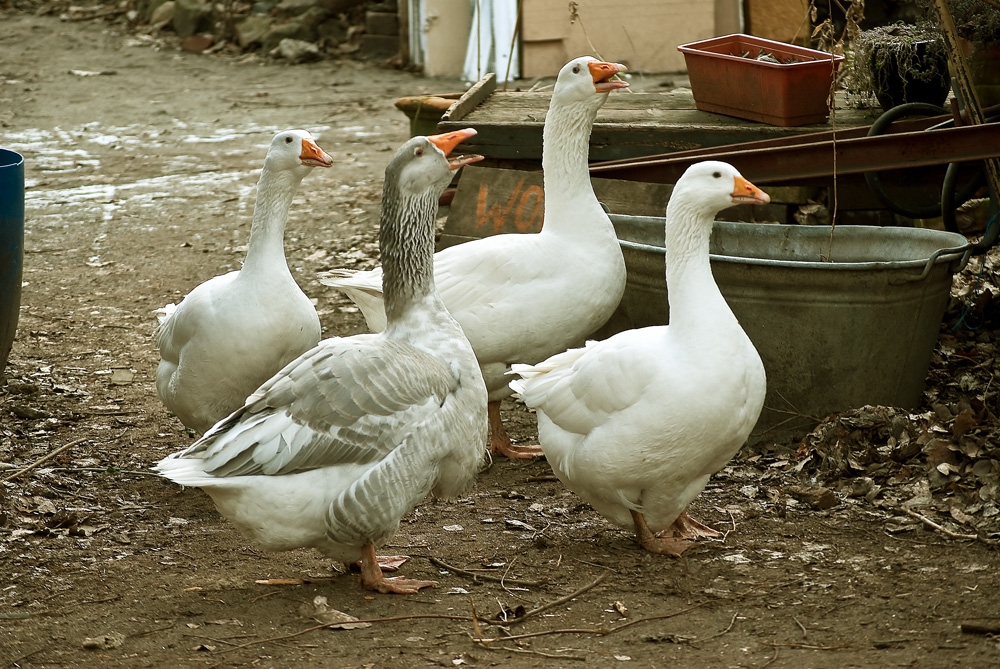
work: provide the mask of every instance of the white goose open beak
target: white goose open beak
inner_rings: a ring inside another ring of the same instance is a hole
[[[462,142],[476,135],[477,131],[473,127],[460,130],[426,137],[443,152],[446,157]],[[457,155],[448,159],[450,169],[455,170],[465,165],[477,162],[484,159],[483,155],[471,154]]]
[[[738,175],[734,179],[734,189],[731,194],[733,204],[766,204],[770,202],[770,196],[761,190],[743,177]]]
[[[606,93],[612,90],[622,88],[626,88],[630,85],[627,81],[620,79],[611,79],[616,75],[627,70],[627,67],[621,64],[598,61],[590,61],[588,65],[595,86],[595,90],[599,93]]]
[[[316,144],[313,140],[306,138],[302,140],[302,149],[299,157],[302,165],[313,167],[330,167],[333,163],[332,157]]]

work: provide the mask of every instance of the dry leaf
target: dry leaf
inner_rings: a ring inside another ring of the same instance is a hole
[[[963,409],[955,418],[952,428],[952,432],[955,437],[959,438],[974,428],[978,426],[978,421],[973,413],[968,409]]]
[[[301,606],[299,611],[301,615],[308,617],[332,629],[353,629],[370,627],[372,623],[356,623],[358,618],[329,607],[327,598],[317,595],[311,603],[306,603]]]
[[[798,501],[806,503],[815,510],[823,510],[839,505],[839,500],[834,492],[827,488],[820,486],[811,487],[799,486],[788,486],[784,489],[789,495]]]

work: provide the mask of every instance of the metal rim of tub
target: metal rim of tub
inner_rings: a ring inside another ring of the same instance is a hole
[[[907,274],[896,277],[896,281],[919,281],[927,276],[936,263],[959,261],[953,271],[957,272],[964,268],[976,244],[971,242],[959,246],[940,248],[933,252],[926,258],[890,261],[817,261],[785,259],[758,258],[725,254],[710,253],[710,259],[714,262],[752,264],[764,266],[835,271],[920,269],[918,273]],[[619,238],[619,243],[623,248],[638,252],[665,254],[664,247]],[[739,222],[734,225],[745,225]]]

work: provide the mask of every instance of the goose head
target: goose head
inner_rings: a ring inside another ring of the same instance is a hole
[[[331,156],[319,147],[312,135],[306,130],[292,129],[277,133],[272,140],[265,161],[265,166],[271,170],[289,170],[303,178],[312,167],[330,167],[333,163]]]
[[[552,97],[564,98],[568,101],[593,102],[598,108],[604,101],[608,93],[615,89],[629,87],[628,81],[612,78],[619,73],[628,70],[623,64],[604,62],[589,56],[583,56],[572,60],[562,67],[557,77]]]
[[[684,200],[688,207],[710,220],[720,211],[736,204],[767,204],[770,200],[769,196],[747,180],[730,164],[719,161],[703,161],[690,166],[678,180],[669,201]]]
[[[484,158],[480,155],[460,155],[449,157],[451,153],[459,144],[475,135],[476,131],[472,128],[431,136],[419,136],[411,138],[396,153],[386,169],[386,183],[395,182],[398,186],[401,195],[418,197],[425,193],[433,193],[436,198],[450,181],[452,172],[467,164],[478,162]]]

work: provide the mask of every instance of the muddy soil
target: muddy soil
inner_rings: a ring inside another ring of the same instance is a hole
[[[924,405],[912,412],[875,409],[832,418],[809,439],[745,449],[693,504],[692,514],[726,533],[724,540],[704,542],[676,560],[648,554],[553,479],[546,462],[497,461],[458,502],[427,501],[405,519],[387,552],[408,554],[403,575],[438,580],[439,586],[408,597],[369,593],[314,552],[268,554],[254,548],[220,517],[202,491],[178,487],[152,474],[150,465],[193,440],[154,394],[153,311],[211,277],[238,267],[247,243],[257,173],[272,132],[294,126],[310,129],[337,163],[330,170],[313,170],[296,197],[286,238],[289,266],[318,308],[326,336],[364,331],[357,309],[314,277],[323,269],[373,265],[382,171],[391,153],[408,135],[407,121],[391,104],[401,94],[463,90],[461,85],[344,59],[291,67],[247,56],[183,54],[174,44],[97,21],[66,21],[8,8],[0,11],[0,144],[25,155],[28,185],[25,269],[20,326],[0,395],[0,655],[3,666],[240,667],[600,666],[645,667],[994,667],[1000,665],[996,477],[998,454],[996,320],[977,331],[945,330]],[[321,628],[314,618],[315,600],[369,623],[352,629]],[[512,400],[504,412],[517,440],[534,440],[534,417]],[[978,263],[956,280],[956,293],[969,290]],[[996,291],[995,256],[981,281]],[[259,584],[265,579],[298,579],[291,585]]]

